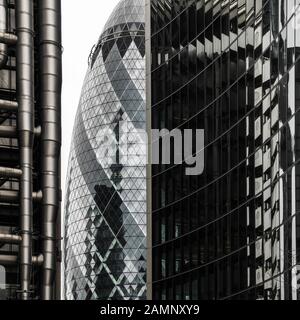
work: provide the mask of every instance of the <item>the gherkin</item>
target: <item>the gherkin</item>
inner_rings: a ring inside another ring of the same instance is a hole
[[[110,17],[98,42],[93,49],[89,59],[89,66],[83,87],[74,129],[69,162],[65,211],[65,293],[67,299],[85,300],[94,299],[146,299],[146,146],[142,138],[142,133],[146,126],[145,93],[145,15],[144,0],[121,0]],[[109,149],[107,141],[111,138],[117,143]]]

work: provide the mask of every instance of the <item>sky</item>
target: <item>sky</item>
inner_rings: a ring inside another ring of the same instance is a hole
[[[74,122],[78,105],[84,78],[88,67],[87,63],[89,54],[93,45],[97,42],[105,24],[119,0],[87,0],[83,1],[75,0],[62,0],[62,26],[63,46],[64,50],[63,55],[63,82],[62,105],[62,120],[63,136],[62,159],[62,178],[63,198],[65,194],[65,185],[69,154]]]

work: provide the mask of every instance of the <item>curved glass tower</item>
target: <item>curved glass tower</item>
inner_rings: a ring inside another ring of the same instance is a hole
[[[65,212],[65,288],[66,298],[79,300],[92,299],[144,299],[146,295],[146,145],[142,138],[146,127],[145,116],[145,42],[144,25],[145,15],[144,0],[122,0],[117,6],[109,19],[99,40],[92,50],[89,60],[89,68],[85,79],[74,129],[69,163]]]

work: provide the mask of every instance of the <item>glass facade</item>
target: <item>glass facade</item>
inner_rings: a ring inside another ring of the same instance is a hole
[[[74,129],[69,164],[65,213],[65,293],[67,299],[83,300],[108,299],[118,300],[127,299],[142,299],[146,297],[146,148],[140,133],[146,130],[145,107],[145,11],[143,0],[121,0],[109,19],[97,44],[93,49],[89,59],[89,68],[85,79]],[[116,148],[110,148],[107,143],[110,138],[114,140]]]
[[[299,299],[300,190],[300,55],[299,0],[233,0],[229,1],[207,0],[151,0],[152,106],[152,127],[156,129],[205,129],[205,172],[198,176],[185,176],[185,165],[152,165],[153,299],[270,299]]]

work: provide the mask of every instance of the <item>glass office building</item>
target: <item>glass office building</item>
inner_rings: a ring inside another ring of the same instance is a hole
[[[61,199],[60,176],[61,114],[61,82],[62,78],[61,65],[61,11],[60,0],[0,0],[0,7],[0,300],[30,299],[49,300],[60,298],[60,266],[61,262],[60,233],[60,203]]]
[[[205,129],[205,168],[203,174],[196,176],[185,176],[185,165],[152,165],[152,225],[148,225],[152,236],[152,286],[151,291],[153,299],[265,299],[299,299],[300,247],[300,63],[300,30],[299,26],[300,0],[233,0],[229,1],[207,0],[147,0],[150,21],[152,65],[148,80],[151,85],[151,100],[152,127],[156,129]]]
[[[74,130],[69,163],[65,213],[65,297],[70,300],[85,300],[110,299],[117,300],[142,299],[146,297],[146,147],[142,132],[146,131],[145,87],[145,9],[143,0],[121,0],[110,17],[98,42],[94,47],[89,58],[89,66],[83,87]]]

